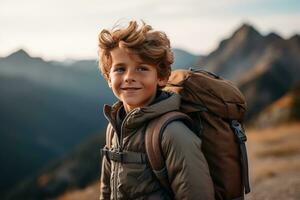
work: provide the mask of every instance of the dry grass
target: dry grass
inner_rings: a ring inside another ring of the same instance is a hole
[[[66,192],[66,193],[59,197],[54,200],[95,200],[99,199],[99,191],[100,185],[99,187],[99,182],[98,182],[91,184],[91,185],[84,189],[71,191]]]
[[[282,193],[288,194],[286,199],[300,199],[300,190],[296,190],[290,191],[290,188],[299,187],[300,183],[300,128],[300,123],[292,123],[294,124],[281,125],[281,126],[264,129],[248,130],[248,141],[247,145],[248,147],[250,174],[252,189],[252,194],[248,195],[248,199],[282,199]]]
[[[300,153],[300,146],[298,142],[299,141],[292,141],[288,143],[276,146],[271,146],[266,149],[259,151],[256,152],[256,154],[259,158],[272,157],[281,157],[292,156],[296,155]]]

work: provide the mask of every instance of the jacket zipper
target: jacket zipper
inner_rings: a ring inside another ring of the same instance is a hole
[[[117,151],[120,152],[122,152],[123,148],[123,141],[124,125],[125,123],[131,114],[137,110],[139,110],[139,108],[138,108],[131,110],[126,116],[123,121],[121,127],[120,139],[118,149]],[[113,186],[114,200],[116,200],[118,199],[117,192],[117,188],[118,180],[117,180],[119,176],[119,167],[120,163],[118,162],[116,162],[115,165],[115,170],[114,168],[115,174],[113,181]],[[118,141],[119,139],[117,135]]]

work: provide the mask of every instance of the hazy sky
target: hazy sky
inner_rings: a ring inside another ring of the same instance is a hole
[[[264,34],[274,31],[286,38],[300,32],[300,0],[210,0],[206,1],[202,0],[25,0],[0,0],[0,58],[22,47],[33,56],[40,56],[47,60],[51,59],[62,60],[67,58],[80,59],[96,58],[97,52],[98,33],[104,28],[111,28],[117,22],[126,22],[131,19],[142,19],[156,29],[165,31],[170,38],[173,47],[182,48],[196,54],[207,54],[215,48],[221,40],[228,37],[243,23],[250,23],[259,31]]]

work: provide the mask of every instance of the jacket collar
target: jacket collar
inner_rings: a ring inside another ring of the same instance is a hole
[[[123,122],[123,125],[125,129],[134,129],[139,127],[150,120],[170,111],[179,110],[180,104],[180,98],[179,94],[162,92],[161,95],[167,95],[167,97],[160,101],[150,105],[146,107],[136,108],[129,112],[125,118]],[[118,110],[122,107],[123,107],[123,103],[119,101],[118,102],[111,106],[107,105],[104,105],[103,112],[108,121],[109,121],[115,129],[116,126],[116,122]]]

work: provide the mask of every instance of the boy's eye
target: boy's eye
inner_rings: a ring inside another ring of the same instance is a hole
[[[112,71],[116,72],[121,73],[125,71],[126,70],[122,67],[117,67]]]
[[[144,66],[139,66],[137,69],[137,71],[148,71],[148,68]]]

